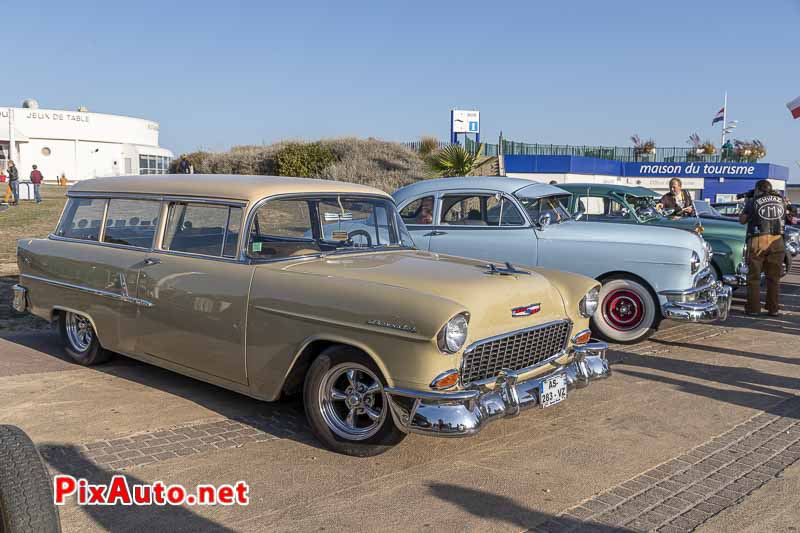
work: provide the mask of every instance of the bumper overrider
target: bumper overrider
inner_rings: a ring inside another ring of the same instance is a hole
[[[748,267],[744,262],[741,262],[737,265],[735,274],[725,275],[723,277],[723,283],[731,287],[743,287],[747,285],[747,281]]]
[[[532,369],[523,369],[519,371],[502,370],[492,383],[493,387],[487,384],[472,385],[464,390],[449,392],[424,391],[396,388],[385,388],[394,421],[403,432],[445,437],[461,437],[476,434],[488,423],[501,418],[517,416],[521,410],[541,405],[540,392],[545,381],[564,374],[568,390],[587,386],[591,381],[608,377],[611,373],[606,357],[607,344],[600,342],[571,347],[570,351],[574,356],[574,361],[551,372],[520,382],[519,377]]]
[[[732,296],[732,289],[719,281],[708,281],[697,287],[684,290],[666,290],[658,293],[667,298],[667,302],[662,305],[662,315],[668,319],[696,322],[709,322],[717,320],[725,320],[729,314]]]

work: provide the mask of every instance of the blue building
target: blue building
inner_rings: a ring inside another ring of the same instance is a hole
[[[542,182],[573,183],[588,182],[644,186],[662,193],[668,191],[670,178],[679,177],[685,189],[698,199],[707,199],[713,202],[728,201],[735,199],[736,194],[752,189],[759,179],[769,179],[776,190],[785,191],[789,173],[788,167],[766,163],[700,162],[639,162],[629,163],[612,160],[573,156],[521,155],[508,155],[503,157],[506,176],[529,178]]]

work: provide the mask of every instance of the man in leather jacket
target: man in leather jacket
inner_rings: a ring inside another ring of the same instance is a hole
[[[772,316],[779,316],[779,288],[783,259],[785,254],[784,241],[784,232],[786,213],[785,204],[781,196],[773,191],[771,183],[767,180],[759,180],[756,184],[753,197],[748,200],[739,218],[740,223],[747,224],[747,261],[749,270],[747,280],[747,302],[745,311],[749,315],[758,315],[760,311],[760,278],[762,270],[765,274],[767,288],[766,303],[768,314]]]
[[[682,181],[678,178],[672,178],[669,183],[670,191],[661,197],[660,202],[663,209],[675,210],[672,216],[685,216],[694,214],[694,205],[690,194],[682,189]]]

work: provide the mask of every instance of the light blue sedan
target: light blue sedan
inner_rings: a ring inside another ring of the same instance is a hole
[[[403,218],[418,248],[439,253],[483,259],[490,261],[573,272],[589,276],[602,282],[599,309],[592,320],[593,329],[601,336],[614,342],[635,342],[644,339],[657,328],[663,318],[700,322],[726,319],[730,306],[731,290],[715,280],[709,268],[710,249],[698,234],[678,229],[605,223],[577,224],[560,203],[570,194],[559,188],[525,179],[494,177],[468,177],[425,180],[398,190],[393,195]]]

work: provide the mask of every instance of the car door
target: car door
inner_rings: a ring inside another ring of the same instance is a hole
[[[440,193],[436,211],[437,221],[429,242],[429,250],[438,253],[525,265],[535,265],[537,252],[535,236],[517,204],[509,197],[494,191],[463,190]]]
[[[139,276],[139,297],[148,301],[153,305],[141,309],[137,324],[137,352],[161,359],[181,368],[188,369],[240,384],[246,384],[244,336],[247,298],[253,267],[238,259],[238,244],[242,219],[243,206],[184,201],[170,201],[166,207],[163,236],[159,247],[146,257]]]

